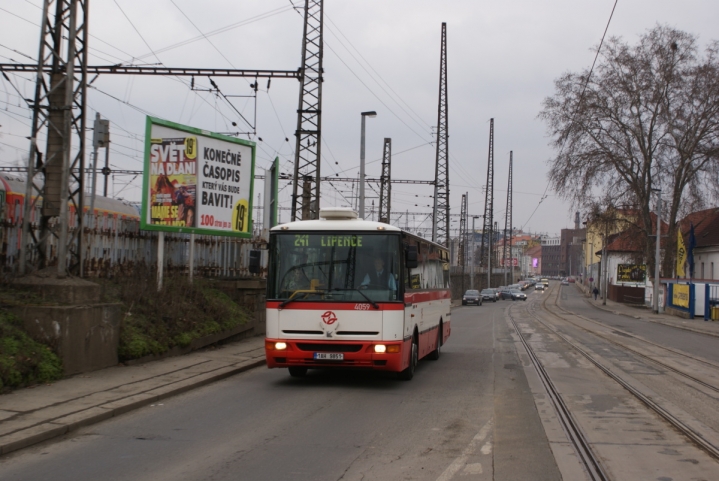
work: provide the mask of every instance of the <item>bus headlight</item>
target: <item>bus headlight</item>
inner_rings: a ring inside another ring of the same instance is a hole
[[[287,344],[284,342],[276,342],[274,345],[275,350],[283,350],[287,348]]]
[[[376,353],[385,353],[387,349],[385,345],[384,345],[379,344],[374,346],[374,349]]]

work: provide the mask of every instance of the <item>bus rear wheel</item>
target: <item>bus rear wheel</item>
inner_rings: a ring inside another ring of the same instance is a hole
[[[308,368],[304,367],[294,366],[288,368],[290,376],[299,378],[303,377],[307,374]]]
[[[441,322],[438,329],[436,349],[428,354],[427,359],[435,361],[440,358],[442,341],[442,332],[443,328]]]
[[[412,340],[410,353],[409,366],[404,370],[400,372],[398,376],[400,380],[408,381],[412,379],[418,362],[418,348],[417,337],[413,336]]]

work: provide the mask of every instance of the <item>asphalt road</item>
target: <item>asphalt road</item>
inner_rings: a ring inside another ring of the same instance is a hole
[[[305,379],[292,379],[285,370],[256,369],[77,432],[72,436],[29,449],[0,459],[0,480],[65,480],[92,479],[115,480],[352,480],[359,479],[472,480],[561,479],[503,314],[508,301],[453,309],[452,333],[439,361],[421,361],[413,380],[403,383],[390,376],[368,372],[311,371]]]

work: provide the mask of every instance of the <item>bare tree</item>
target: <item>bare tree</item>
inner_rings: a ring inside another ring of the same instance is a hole
[[[645,239],[652,223],[650,214],[656,198],[653,189],[661,188],[665,203],[662,216],[670,226],[668,247],[675,238],[677,216],[715,200],[719,191],[719,79],[718,42],[711,42],[701,57],[698,53],[697,39],[690,34],[665,26],[657,26],[644,34],[636,45],[629,45],[620,38],[611,38],[603,48],[594,72],[567,73],[555,81],[555,94],[545,99],[539,117],[546,122],[557,156],[550,160],[549,184],[559,195],[586,209],[599,203],[636,207]],[[654,239],[646,243],[645,257],[650,264]],[[671,265],[674,249],[669,248],[663,265]]]

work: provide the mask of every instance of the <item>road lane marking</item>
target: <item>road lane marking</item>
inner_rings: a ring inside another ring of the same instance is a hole
[[[456,473],[460,471],[465,466],[469,456],[475,453],[477,446],[488,436],[493,424],[493,418],[491,418],[480,430],[469,443],[462,453],[462,455],[456,458],[437,479],[437,481],[448,481],[452,479]],[[481,474],[481,463],[479,467]]]
[[[489,441],[487,441],[483,447],[481,449],[482,454],[487,455],[489,455],[492,451],[492,443]]]
[[[474,475],[483,474],[483,468],[481,463],[470,463],[472,464],[467,464],[461,474],[462,475]]]

